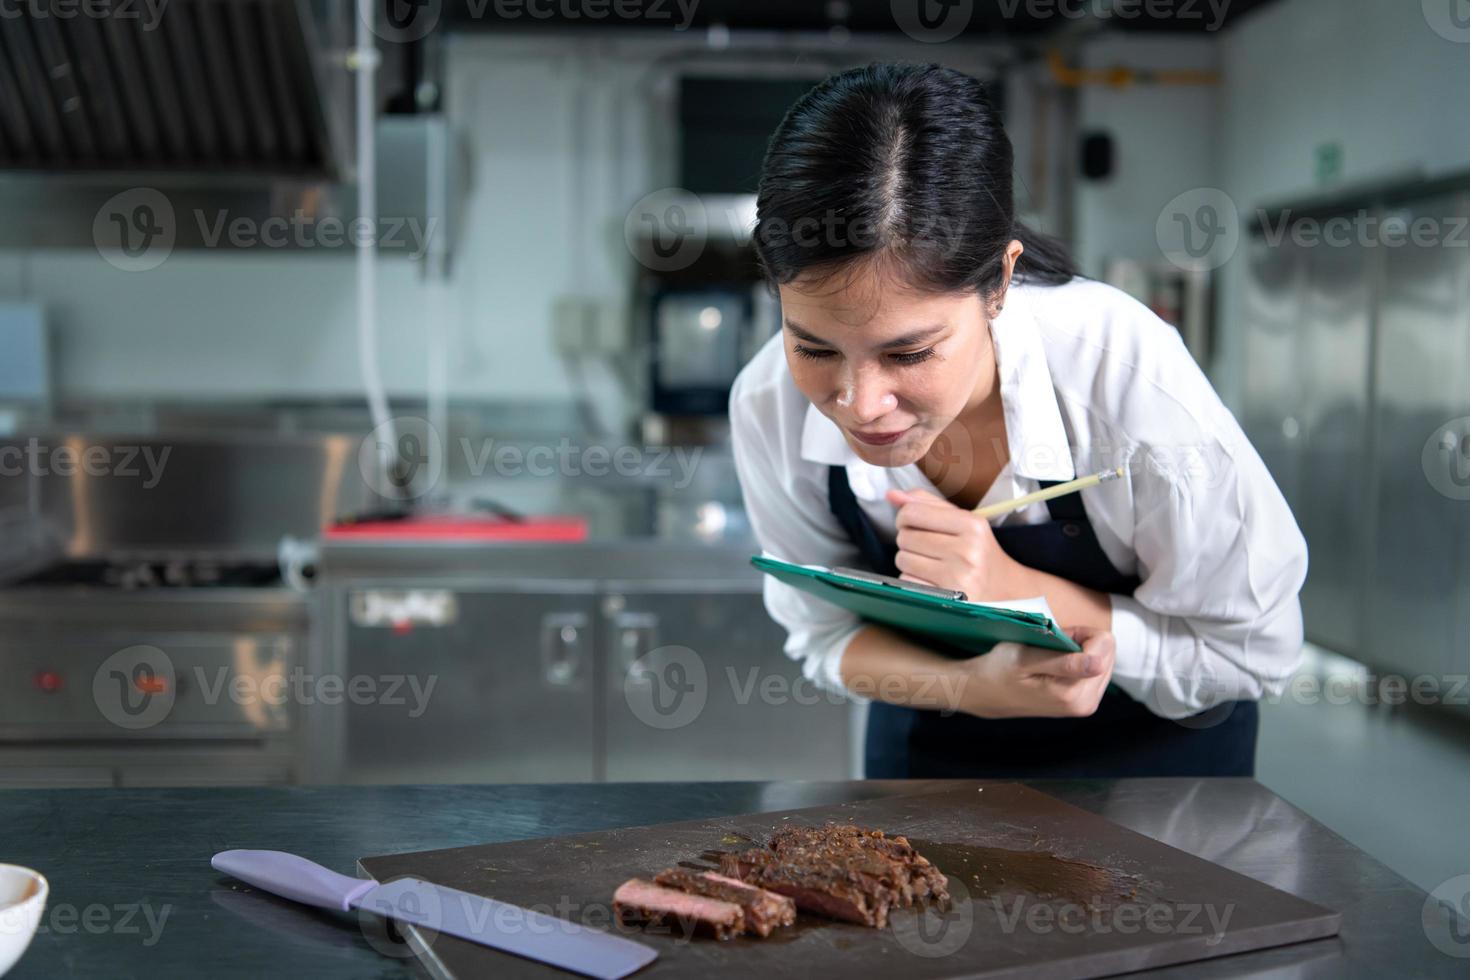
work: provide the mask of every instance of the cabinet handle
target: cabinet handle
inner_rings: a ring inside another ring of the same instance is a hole
[[[616,646],[614,661],[618,666],[617,676],[609,679],[615,684],[621,685],[628,674],[636,670],[639,676],[632,679],[642,679],[642,668],[636,668],[635,664],[644,654],[658,646],[658,632],[659,620],[656,614],[645,612],[625,612],[615,615],[613,622],[613,633]]]
[[[555,613],[543,617],[541,636],[541,654],[543,678],[547,684],[556,687],[568,687],[574,685],[581,674],[585,659],[583,640],[588,618],[582,613]]]

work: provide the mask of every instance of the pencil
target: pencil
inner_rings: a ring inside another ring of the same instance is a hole
[[[1008,513],[1034,503],[1045,501],[1097,485],[1102,482],[1123,477],[1126,467],[1119,467],[1082,477],[1009,500],[981,507],[976,507],[973,512],[986,519]]]

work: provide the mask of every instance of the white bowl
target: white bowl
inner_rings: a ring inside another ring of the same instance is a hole
[[[27,948],[36,930],[47,900],[49,889],[48,881],[40,874],[30,869],[14,865],[0,864],[0,976],[4,975],[20,958]]]

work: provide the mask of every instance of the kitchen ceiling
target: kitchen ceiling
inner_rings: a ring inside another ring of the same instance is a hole
[[[1278,0],[827,0],[601,0],[602,15],[594,21],[590,13],[592,0],[384,0],[405,6],[443,6],[446,21],[455,29],[533,30],[568,24],[602,28],[664,30],[671,21],[697,28],[722,25],[732,29],[787,31],[824,31],[837,25],[861,33],[900,33],[896,14],[925,3],[928,18],[944,18],[949,8],[968,20],[962,36],[977,40],[1011,36],[1033,38],[1090,20],[1106,28],[1134,32],[1202,32],[1233,23],[1256,9]],[[646,16],[620,18],[609,13],[625,4],[645,12]],[[655,7],[665,9],[667,16],[654,17]]]

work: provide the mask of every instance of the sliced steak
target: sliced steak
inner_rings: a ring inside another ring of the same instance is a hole
[[[907,839],[900,835],[889,837],[882,831],[847,825],[831,824],[821,828],[803,827],[785,827],[770,838],[769,846],[779,853],[816,847],[824,844],[855,847],[871,851],[897,862],[902,866],[906,881],[900,905],[906,905],[915,900],[931,899],[946,904],[949,898],[946,877],[915,849]]]
[[[888,911],[897,895],[889,882],[827,855],[798,851],[787,854],[779,854],[767,848],[752,848],[742,852],[722,855],[721,872],[759,887],[790,897],[801,910],[877,928],[886,927]]]
[[[635,878],[623,883],[615,892],[613,900],[614,915],[620,923],[677,926],[685,936],[702,932],[723,941],[746,930],[744,911],[739,904],[663,886],[647,880]]]
[[[655,875],[654,882],[659,885],[739,905],[743,911],[746,931],[762,937],[768,936],[775,928],[792,924],[795,920],[796,906],[791,898],[718,873],[710,872],[695,872],[679,868],[672,868]]]

